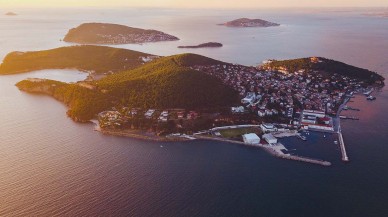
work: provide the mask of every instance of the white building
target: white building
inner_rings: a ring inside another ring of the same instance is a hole
[[[242,106],[238,106],[240,107],[231,107],[232,114],[233,113],[244,113],[245,112],[245,108]]]
[[[261,130],[265,133],[269,132],[273,132],[277,131],[277,128],[272,124],[268,123],[264,123],[260,125]]]
[[[253,144],[251,145],[258,144],[260,143],[260,137],[258,136],[254,133],[248,133],[250,134],[245,134],[242,136],[243,138],[244,143],[249,144]]]
[[[265,134],[261,137],[270,144],[275,144],[277,143],[277,139],[271,134]]]

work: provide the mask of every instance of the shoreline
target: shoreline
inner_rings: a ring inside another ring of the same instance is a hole
[[[261,144],[253,145],[255,144],[248,144],[241,141],[212,137],[197,135],[192,136],[193,139],[190,139],[190,136],[186,137],[184,135],[180,136],[167,137],[167,136],[147,135],[146,131],[136,130],[120,130],[102,129],[96,126],[95,130],[105,135],[117,136],[143,140],[147,141],[160,142],[182,142],[189,141],[195,139],[211,141],[215,141],[224,142],[246,146],[260,148],[262,149],[271,155],[278,158],[283,159],[291,160],[314,164],[324,166],[329,166],[333,165],[329,162],[324,160],[300,156],[295,155],[285,154],[281,151],[281,148],[276,148]],[[284,147],[280,142],[276,145]]]

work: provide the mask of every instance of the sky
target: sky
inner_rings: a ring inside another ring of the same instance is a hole
[[[388,0],[271,0],[273,1],[265,0],[0,0],[0,7],[83,7],[87,6],[100,7],[118,7],[122,6],[135,7],[163,7],[174,8],[178,7],[189,8],[249,8],[272,7],[388,7]]]

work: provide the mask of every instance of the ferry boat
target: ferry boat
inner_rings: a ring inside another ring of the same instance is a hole
[[[370,94],[367,98],[367,100],[373,101],[371,100],[376,100],[376,97],[375,97],[371,95]]]

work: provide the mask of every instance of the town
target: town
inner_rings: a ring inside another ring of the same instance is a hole
[[[202,65],[191,66],[191,68],[216,77],[237,91],[241,97],[241,104],[226,108],[212,108],[192,110],[179,109],[175,108],[162,110],[150,108],[146,109],[125,107],[121,108],[114,108],[110,111],[104,111],[99,114],[99,124],[102,130],[107,129],[134,129],[152,132],[156,135],[165,137],[182,136],[186,139],[190,138],[213,139],[263,147],[274,155],[284,158],[309,162],[328,165],[325,161],[316,160],[293,156],[285,153],[286,148],[276,139],[289,136],[296,136],[302,140],[307,138],[298,132],[302,130],[314,130],[322,132],[337,133],[344,161],[348,161],[342,136],[340,129],[339,116],[341,109],[347,109],[346,102],[356,93],[360,93],[369,90],[368,97],[373,89],[360,80],[336,74],[329,75],[321,72],[304,69],[293,72],[285,67],[272,68],[267,65],[270,60],[257,67],[250,67],[232,64]],[[318,58],[314,57],[309,60],[315,62],[322,61]]]

